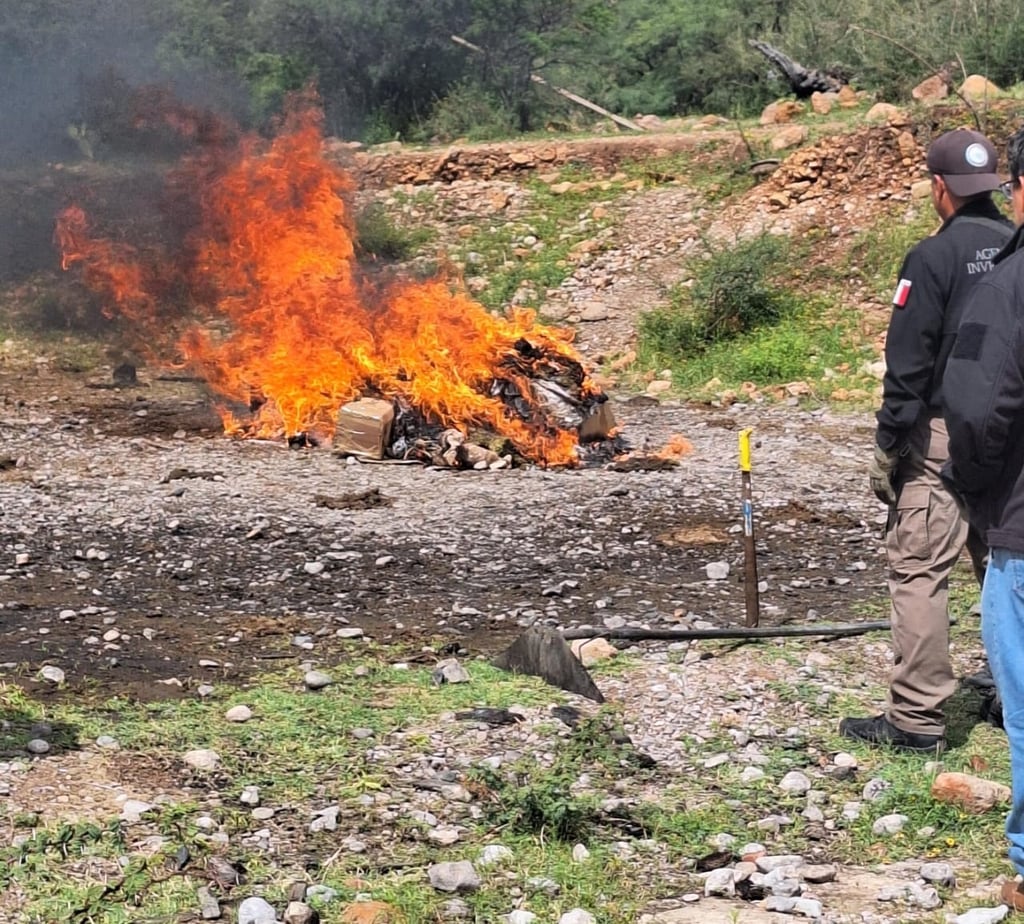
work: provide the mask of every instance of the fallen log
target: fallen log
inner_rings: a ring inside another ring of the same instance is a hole
[[[767,58],[785,76],[797,98],[808,98],[815,92],[838,92],[843,85],[842,81],[821,70],[805,68],[778,49],[762,41],[750,39],[749,44]]]

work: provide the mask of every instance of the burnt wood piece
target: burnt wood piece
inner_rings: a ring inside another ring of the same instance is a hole
[[[506,651],[492,661],[496,667],[515,673],[537,676],[549,683],[569,692],[576,693],[599,703],[606,702],[604,697],[581,662],[575,657],[559,632],[551,628],[534,626],[526,630]]]
[[[188,479],[198,479],[202,480],[213,481],[223,477],[223,472],[217,471],[207,471],[193,470],[183,467],[176,467],[166,474],[159,483],[164,484],[177,480]]]
[[[319,507],[336,510],[347,509],[370,509],[391,506],[393,502],[391,498],[382,494],[379,488],[375,487],[364,491],[348,493],[338,496],[332,496],[318,493],[314,495],[314,504]]]
[[[477,707],[472,709],[456,712],[455,716],[456,720],[481,722],[494,726],[519,724],[523,720],[523,716],[514,713],[507,709],[491,707]]]
[[[806,68],[794,61],[781,51],[762,41],[751,39],[748,43],[767,58],[785,76],[797,98],[808,98],[815,92],[838,92],[844,84],[840,80],[821,70]]]

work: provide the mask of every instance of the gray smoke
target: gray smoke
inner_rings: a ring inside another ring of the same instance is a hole
[[[82,183],[87,173],[76,168],[119,154],[110,127],[124,128],[133,88],[151,85],[166,86],[181,103],[239,117],[245,108],[240,87],[230,75],[209,73],[176,59],[166,40],[170,25],[163,0],[0,0],[0,281],[22,278],[37,270],[52,268],[56,257],[51,240],[55,213],[78,193],[71,188],[76,179]]]

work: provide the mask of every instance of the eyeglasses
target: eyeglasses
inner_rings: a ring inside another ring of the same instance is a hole
[[[998,188],[1000,192],[1007,200],[1011,200],[1014,187],[1016,185],[1013,180],[1009,180],[1000,184]]]

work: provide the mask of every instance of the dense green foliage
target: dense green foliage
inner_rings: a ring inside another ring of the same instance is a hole
[[[624,114],[745,113],[790,91],[775,69],[747,43],[752,38],[766,39],[807,67],[843,69],[860,85],[892,97],[940,66],[948,65],[955,81],[967,72],[983,72],[1002,84],[1016,83],[1024,72],[1024,29],[1012,0],[888,3],[878,0],[728,0],[711,5],[695,0],[140,0],[80,0],[73,8],[47,0],[4,4],[0,24],[0,73],[18,95],[47,90],[46,64],[77,82],[102,66],[112,66],[132,81],[164,79],[206,101],[230,98],[245,117],[257,124],[272,115],[287,92],[314,80],[323,97],[331,133],[370,140],[448,138],[482,127],[484,134],[541,127],[549,121],[571,125],[588,115],[531,78],[535,74]],[[465,37],[477,50],[452,42],[453,34]]]
[[[696,356],[711,347],[762,327],[770,326],[781,320],[794,305],[788,293],[774,282],[773,275],[778,273],[784,264],[788,249],[784,239],[764,234],[731,247],[715,247],[696,266],[692,286],[677,289],[669,305],[642,316],[640,330],[641,338],[654,352],[669,356]]]

